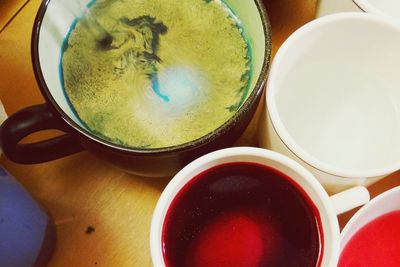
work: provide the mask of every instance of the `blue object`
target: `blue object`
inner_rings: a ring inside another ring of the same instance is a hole
[[[10,175],[0,166],[0,267],[27,267],[36,265],[44,243],[49,220],[47,214],[23,187]]]

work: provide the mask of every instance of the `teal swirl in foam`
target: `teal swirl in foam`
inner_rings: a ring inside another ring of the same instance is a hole
[[[172,0],[134,0],[102,1],[90,2],[91,14],[114,39],[107,49],[98,46],[95,39],[80,21],[74,23],[66,38],[60,64],[60,74],[67,97],[80,120],[89,130],[103,138],[120,145],[139,148],[157,148],[179,145],[199,138],[211,132],[230,119],[246,100],[250,92],[250,84],[252,77],[252,56],[251,48],[241,23],[227,5],[218,1],[190,0],[186,1]]]

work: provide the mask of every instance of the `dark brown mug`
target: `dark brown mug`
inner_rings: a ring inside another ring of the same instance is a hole
[[[268,17],[261,0],[230,0],[224,1],[231,8],[242,23],[249,38],[249,43],[252,53],[252,64],[253,74],[250,91],[244,103],[229,120],[215,130],[198,139],[180,145],[155,149],[129,148],[108,141],[94,134],[81,123],[69,104],[64,92],[62,78],[60,74],[59,61],[62,50],[65,34],[77,18],[65,8],[66,0],[49,0],[43,2],[37,14],[34,24],[31,45],[32,60],[36,79],[47,103],[26,108],[12,115],[0,128],[0,138],[1,146],[7,158],[15,162],[26,164],[31,164],[49,161],[64,157],[86,149],[98,156],[130,172],[141,175],[158,177],[172,175],[185,165],[194,159],[211,151],[232,145],[244,131],[251,120],[257,107],[263,90],[271,55],[271,32]],[[58,129],[66,134],[51,139],[29,144],[19,144],[23,138],[33,133],[48,129]]]

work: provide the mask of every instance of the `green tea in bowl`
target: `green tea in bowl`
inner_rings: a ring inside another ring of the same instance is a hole
[[[118,145],[134,148],[161,148],[181,145],[200,138],[215,130],[229,120],[242,105],[251,92],[252,68],[252,52],[245,29],[228,5],[219,0],[115,0],[113,1],[96,1],[90,7],[90,12],[83,18],[73,23],[64,44],[61,61],[64,88],[68,99],[77,116],[90,131],[102,138]],[[84,21],[89,19],[97,22],[101,31],[106,32],[110,37],[105,44],[94,32],[99,31]]]
[[[34,74],[45,103],[24,108],[8,118],[0,128],[0,145],[8,160],[24,164],[35,164],[59,159],[86,150],[124,170],[143,177],[170,177],[187,164],[200,156],[215,150],[232,146],[239,138],[252,120],[263,92],[271,56],[271,29],[266,10],[261,0],[186,0],[178,1],[145,0],[46,0],[41,3],[34,20],[31,43],[31,55]],[[59,136],[33,143],[19,142],[27,136],[46,129],[56,129],[66,133]]]

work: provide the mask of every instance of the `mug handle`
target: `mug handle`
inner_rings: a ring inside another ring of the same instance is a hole
[[[357,186],[350,189],[341,192],[331,196],[330,198],[333,205],[335,209],[337,215],[339,215],[348,211],[352,209],[363,205],[369,202],[370,198],[370,195],[366,187],[361,186]]]
[[[28,144],[18,144],[23,138],[35,132],[48,129],[57,129],[65,132],[67,127],[61,119],[57,118],[46,104],[41,104],[22,109],[11,116],[0,126],[0,144],[6,157],[14,162],[26,164],[33,164],[45,162],[61,158],[84,150],[80,144],[71,134],[67,133],[63,135],[46,140]]]

